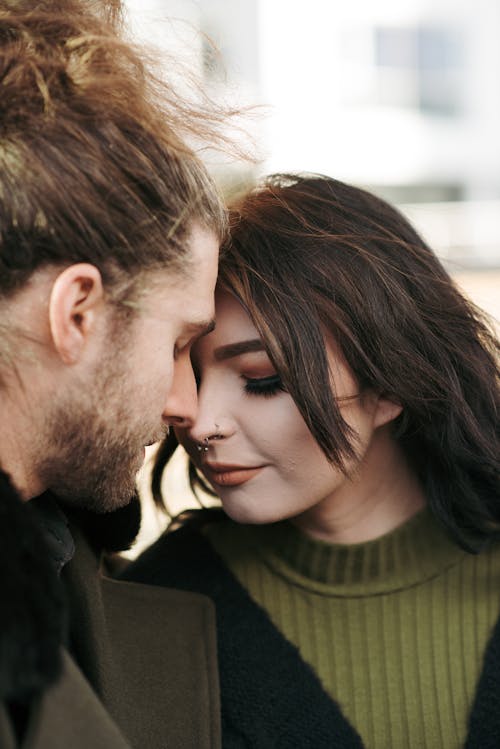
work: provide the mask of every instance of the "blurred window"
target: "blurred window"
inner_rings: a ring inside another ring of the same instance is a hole
[[[374,32],[374,64],[377,70],[378,88],[378,105],[384,105],[416,108],[424,113],[451,116],[457,115],[461,109],[460,94],[460,77],[462,70],[463,51],[458,36],[453,29],[434,27],[375,27]]]
[[[342,36],[341,48],[344,68],[342,102],[350,106],[393,107],[415,110],[423,114],[453,117],[460,115],[463,109],[462,79],[464,70],[464,44],[461,37],[454,28],[424,25],[416,26],[380,26],[346,29]]]

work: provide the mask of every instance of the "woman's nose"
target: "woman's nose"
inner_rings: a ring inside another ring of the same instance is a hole
[[[233,434],[235,429],[234,422],[229,412],[228,395],[222,387],[217,387],[215,383],[210,383],[204,380],[198,391],[198,407],[197,414],[187,433],[190,440],[199,444],[225,439]]]

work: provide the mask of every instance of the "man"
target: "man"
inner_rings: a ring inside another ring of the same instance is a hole
[[[145,446],[161,438],[170,424],[188,425],[196,412],[196,389],[189,354],[192,343],[212,327],[218,245],[224,230],[224,211],[202,165],[178,137],[179,111],[161,106],[140,58],[116,34],[117,8],[90,11],[83,0],[47,1],[3,0],[0,5],[0,394],[1,406],[0,473],[0,746],[37,748],[214,747],[220,743],[212,608],[205,598],[107,579],[100,572],[99,549],[121,548],[137,531],[137,503],[133,501],[135,475],[142,462]],[[128,539],[117,538],[115,518],[122,517]],[[183,124],[197,131],[184,110]]]

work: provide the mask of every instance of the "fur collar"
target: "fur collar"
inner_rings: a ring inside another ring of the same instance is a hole
[[[64,508],[70,518],[83,532],[96,553],[106,552],[111,553],[128,550],[134,542],[140,529],[141,517],[141,507],[139,499],[136,494],[127,505],[113,512],[104,514],[98,514],[84,510],[68,511]]]
[[[60,648],[65,642],[67,633],[66,608],[63,586],[58,578],[53,551],[49,546],[40,516],[31,502],[22,502],[7,474],[0,471],[0,585],[2,614],[0,618],[0,700],[10,700],[22,703],[29,700],[57,678],[61,665]],[[81,527],[96,552],[121,550],[128,548],[137,535],[140,523],[140,501],[135,497],[130,504],[114,513],[101,516],[82,511],[71,513],[71,520]]]
[[[65,632],[63,592],[50,558],[43,533],[34,510],[28,502],[22,502],[6,474],[0,471],[0,582],[2,613],[0,620],[0,699],[14,700],[20,702],[28,700],[46,686],[55,680],[60,670],[60,646]]]

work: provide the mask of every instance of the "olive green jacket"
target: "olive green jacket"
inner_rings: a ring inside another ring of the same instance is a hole
[[[217,749],[220,745],[220,711],[216,648],[215,619],[213,604],[203,596],[146,585],[114,580],[101,574],[99,558],[75,526],[71,528],[76,544],[76,555],[63,571],[63,578],[67,586],[71,615],[71,650],[80,667],[109,712],[135,749]]]
[[[22,743],[18,743],[10,719],[4,706],[0,702],[0,749],[80,749],[131,749],[131,744],[128,743],[67,652],[63,651],[63,664],[61,674],[57,682],[44,691],[32,704],[28,727]]]

